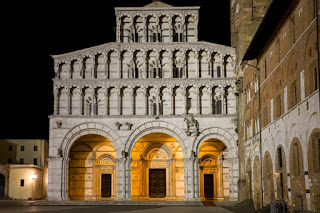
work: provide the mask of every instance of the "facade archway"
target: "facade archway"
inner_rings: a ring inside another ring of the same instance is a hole
[[[298,211],[303,210],[307,207],[305,183],[305,176],[303,160],[303,154],[301,144],[298,138],[294,138],[292,141],[290,148],[289,160],[290,164],[290,172],[291,194],[291,200],[293,208],[294,211]]]
[[[4,197],[5,195],[5,176],[2,174],[0,174],[0,197]]]
[[[116,195],[116,154],[113,144],[106,138],[99,135],[89,134],[91,135],[85,135],[77,139],[71,146],[68,154],[69,158],[68,173],[68,198],[71,200],[102,200],[115,199]]]
[[[211,138],[202,143],[199,149],[199,155],[198,153],[199,161],[199,179],[200,199],[205,200],[213,200],[211,199],[220,200],[229,200],[230,196],[230,171],[228,157],[228,151],[224,143],[217,139]]]
[[[316,212],[320,212],[320,129],[316,128],[311,132],[308,143],[308,165],[309,173],[308,175],[310,180],[312,184],[310,184],[310,189],[311,209]]]
[[[152,121],[145,123],[135,129],[130,135],[128,139],[125,144],[124,151],[129,154],[127,155],[131,158],[131,151],[135,145],[138,140],[144,136],[153,133],[163,133],[171,136],[177,140],[183,151],[184,156],[186,157],[188,156],[187,147],[184,142],[188,140],[188,139],[186,134],[179,128],[174,125],[164,121]]]
[[[272,160],[270,155],[269,152],[266,152],[263,159],[263,172],[264,190],[264,206],[266,205],[270,205],[274,199],[274,182],[273,177],[274,179],[273,173],[273,169]]]
[[[132,150],[131,156],[132,160],[131,167],[131,184],[132,200],[152,200],[156,199],[175,200],[184,200],[184,170],[183,151],[176,139],[165,133],[152,133],[144,136],[136,142]]]
[[[287,175],[287,169],[286,156],[284,148],[283,149],[282,145],[279,145],[276,152],[275,161],[275,166],[276,184],[277,192],[276,199],[278,200],[283,199],[287,201],[288,203],[288,194]]]

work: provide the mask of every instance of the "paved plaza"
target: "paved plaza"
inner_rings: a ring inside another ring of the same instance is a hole
[[[254,212],[252,205],[246,204],[230,207],[206,206],[176,206],[146,205],[125,205],[121,206],[117,205],[105,206],[78,206],[80,205],[72,206],[62,206],[64,205],[52,206],[47,205],[45,206],[36,206],[32,205],[33,201],[26,201],[4,200],[0,200],[0,211],[1,213],[36,212],[57,213],[61,212],[68,213],[87,213],[85,212],[96,213],[118,212],[127,213],[163,213],[161,212],[170,213],[176,213],[180,212],[185,213],[205,213],[209,212],[220,213],[230,213],[234,212],[241,213],[247,213]]]

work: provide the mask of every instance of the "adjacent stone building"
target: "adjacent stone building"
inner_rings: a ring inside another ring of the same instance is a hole
[[[177,200],[198,201],[202,199],[238,200],[238,191],[237,184],[239,175],[237,137],[237,118],[235,104],[235,83],[236,79],[235,68],[236,57],[234,48],[198,40],[199,7],[175,7],[159,1],[155,1],[143,7],[120,7],[115,9],[117,23],[116,42],[109,43],[69,53],[53,56],[55,65],[54,92],[54,114],[50,116],[49,179],[48,200]]]
[[[48,165],[48,143],[46,140],[38,139],[0,139],[0,197],[3,197],[13,199],[21,199],[25,200],[43,199],[47,197]]]
[[[276,200],[285,200],[292,211],[305,211],[320,212],[319,170],[320,158],[319,80],[319,47],[317,39],[319,32],[316,18],[319,13],[319,4],[316,11],[316,1],[312,0],[278,1],[273,0],[270,6],[242,59],[243,63],[239,62],[237,68],[243,77],[243,92],[239,94],[239,125],[243,127],[239,136],[239,158],[242,154],[245,158],[240,161],[240,177],[245,179],[246,197],[254,200],[257,209],[271,204]]]

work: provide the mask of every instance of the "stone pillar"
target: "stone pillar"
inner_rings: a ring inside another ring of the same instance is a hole
[[[170,66],[169,70],[170,68],[169,74],[170,72],[170,78],[173,78],[173,52],[169,51],[169,58],[170,56],[169,61],[169,68]]]
[[[171,105],[170,110],[170,114],[172,115],[176,114],[173,112],[175,112],[174,107],[174,94],[175,96],[174,91],[174,87],[171,87],[170,90],[170,107]]]
[[[54,91],[54,115],[58,115],[59,113],[59,103],[60,95],[59,88],[55,88]]]
[[[83,107],[84,103],[84,99],[83,88],[81,87],[77,87],[79,90],[79,109],[78,113],[79,115],[83,115],[83,111],[84,105]]]
[[[117,94],[117,111],[118,109],[117,115],[121,115],[122,112],[121,107],[121,88],[116,88],[118,89]]]
[[[127,159],[120,157],[122,158],[116,158],[116,173],[117,179],[116,196],[116,200],[124,200],[125,198],[125,169],[124,164],[125,166],[125,160]]]
[[[195,175],[194,167],[194,163],[196,158],[193,155],[192,157],[183,159],[184,163],[185,172],[184,177],[185,175],[185,201],[194,201],[195,199],[195,185],[194,187],[195,182],[195,178],[194,173]]]
[[[200,110],[201,112],[200,108],[201,104],[200,106],[200,90],[198,86],[197,85],[195,89],[196,97],[196,109],[195,114],[198,114],[196,115],[200,114]]]
[[[160,113],[159,105],[160,101],[159,102],[160,96],[160,88],[156,88],[156,107],[157,105],[156,110],[156,115],[159,115]]]
[[[121,20],[120,19],[122,18],[118,17],[117,16],[117,20],[116,23],[117,21],[116,26],[116,40],[119,44],[120,42],[120,30]]]
[[[66,103],[67,111],[66,110],[68,116],[69,115],[71,114],[71,100],[72,96],[71,91],[71,87],[65,87],[67,99]]]
[[[134,88],[129,88],[130,92],[130,104],[131,106],[130,115],[134,115],[135,114],[135,110],[134,95]]]
[[[146,42],[147,41],[147,37],[146,39],[147,35],[147,24],[146,20],[147,18],[146,17],[142,17],[143,29],[143,33],[142,42]]]
[[[195,200],[200,201],[200,194],[199,177],[199,168],[200,158],[195,157],[194,162],[194,196]]]
[[[173,29],[172,22],[172,18],[170,15],[168,24],[169,26],[169,41],[172,42],[173,42]]]
[[[47,199],[50,201],[61,201],[63,200],[62,191],[62,186],[65,186],[62,184],[63,166],[62,168],[63,162],[62,164],[63,158],[61,157],[49,157],[48,160],[48,194]]]
[[[196,51],[196,78],[200,77],[199,76],[199,68],[200,70],[199,65],[199,51]]]
[[[144,100],[144,105],[145,103],[144,107],[145,105],[144,109],[145,111],[144,110],[144,115],[148,115],[148,98],[147,89],[146,87],[143,91],[143,95],[145,99]]]
[[[213,109],[212,104],[213,106],[212,92],[212,88],[210,85],[208,88],[209,102],[209,114],[213,114]]]
[[[91,110],[90,115],[94,115],[95,108],[95,104],[96,100],[95,102],[96,96],[95,98],[96,93],[95,92],[95,88],[93,87],[89,89],[91,89],[91,95],[90,93],[91,101]]]
[[[125,168],[125,179],[126,183],[125,188],[125,200],[129,200],[130,201],[132,200],[131,193],[131,166],[132,158],[126,157]]]
[[[225,92],[224,87],[221,87],[220,89],[220,93],[221,97],[220,95],[221,101],[221,114],[225,114],[226,111],[225,106]]]
[[[188,113],[187,106],[187,99],[188,101],[187,94],[187,88],[183,86],[180,88],[182,88],[183,94],[183,114],[187,114]]]
[[[108,79],[110,77],[109,73],[110,75],[109,70],[109,61],[108,54],[107,52],[104,56],[104,65],[105,63],[104,72],[104,79]]]

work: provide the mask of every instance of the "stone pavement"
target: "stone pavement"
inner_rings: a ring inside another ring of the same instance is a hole
[[[35,205],[36,202],[32,201],[1,200],[0,201],[0,213],[16,213],[21,212],[25,213],[32,212],[61,213],[59,212],[74,213],[107,213],[111,212],[132,213],[177,213],[181,212],[186,213],[207,213],[211,212],[218,213],[249,213],[254,211],[251,204],[241,204],[230,206],[218,207],[220,206],[214,206],[213,202],[209,203],[204,203],[204,205],[195,206],[177,205],[111,205],[47,205],[43,205],[46,203],[42,201],[42,205]]]

